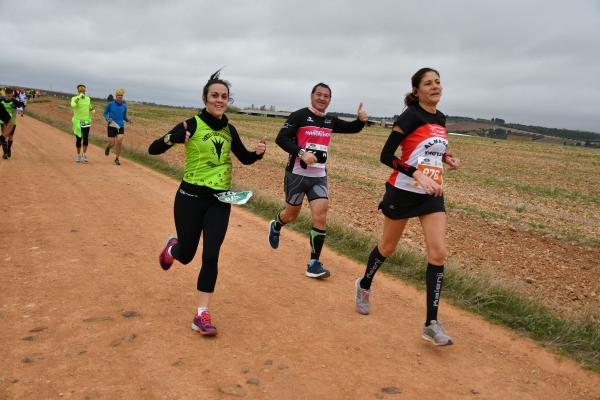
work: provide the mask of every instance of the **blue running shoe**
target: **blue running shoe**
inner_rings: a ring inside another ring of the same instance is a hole
[[[276,224],[276,220],[271,220],[269,223],[269,231],[268,240],[270,245],[273,249],[277,249],[279,245],[280,233],[281,232],[275,229]]]
[[[323,267],[322,263],[315,259],[313,259],[308,263],[306,273],[304,274],[308,277],[314,278],[318,278],[322,279],[330,276],[330,272]]]

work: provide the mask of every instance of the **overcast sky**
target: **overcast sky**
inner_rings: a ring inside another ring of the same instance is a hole
[[[89,95],[104,97],[120,86],[126,89],[126,98],[168,104],[201,107],[201,89],[211,73],[225,64],[222,77],[230,81],[236,106],[273,105],[278,109],[293,110],[308,105],[310,88],[321,80],[331,85],[333,94],[329,111],[354,112],[362,100],[370,116],[390,116],[402,112],[404,94],[410,90],[410,76],[421,67],[430,66],[440,70],[444,93],[439,109],[447,114],[486,118],[497,117],[513,122],[600,132],[600,0],[578,0],[555,2],[546,0],[456,1],[311,1],[258,0],[248,1],[88,1],[0,0],[2,23],[0,66],[0,82],[11,84],[74,92],[76,83],[86,83]]]

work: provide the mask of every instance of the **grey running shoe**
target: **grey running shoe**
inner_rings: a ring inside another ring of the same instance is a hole
[[[360,282],[362,278],[356,278],[355,284],[356,290],[355,295],[355,299],[357,312],[364,315],[368,315],[370,312],[370,303],[369,298],[370,294],[370,290],[367,290],[360,287]]]
[[[89,162],[88,161],[87,154],[85,153],[83,153],[81,157],[81,161],[85,163]]]
[[[440,321],[432,320],[428,326],[424,327],[423,332],[422,338],[429,341],[438,346],[452,345],[453,343],[452,339],[447,335]]]
[[[75,162],[79,163],[83,160],[82,159],[80,155],[77,155]]]
[[[273,249],[277,249],[279,245],[280,231],[276,230],[275,228],[276,224],[276,220],[271,220],[269,223],[269,231],[268,240],[270,245]]]
[[[118,158],[114,160],[115,165],[120,166],[121,164],[120,165],[120,161]]]

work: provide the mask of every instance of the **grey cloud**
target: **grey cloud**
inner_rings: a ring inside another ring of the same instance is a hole
[[[328,1],[285,2],[272,0],[217,2],[180,1],[156,3],[141,0],[122,2],[34,1],[23,4],[1,1],[0,6],[6,31],[18,33],[18,47],[9,35],[0,36],[0,46],[10,49],[11,58],[0,57],[1,79],[10,83],[71,91],[78,81],[86,81],[89,91],[103,96],[120,86],[126,87],[128,97],[171,104],[200,106],[200,91],[209,74],[222,65],[227,65],[222,75],[231,81],[237,105],[267,104],[290,110],[307,105],[309,88],[318,81],[330,82],[334,91],[331,110],[354,112],[359,101],[364,101],[369,113],[375,115],[392,115],[401,112],[404,93],[410,89],[410,76],[421,66],[432,66],[441,72],[445,95],[439,107],[448,114],[478,117],[499,117],[516,122],[600,131],[597,106],[600,102],[600,85],[593,80],[600,66],[600,1],[584,0],[563,4],[537,0],[525,2],[513,0],[498,3],[464,0],[459,1],[401,2],[389,0],[368,2]]]

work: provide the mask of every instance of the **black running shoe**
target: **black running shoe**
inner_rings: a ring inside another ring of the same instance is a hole
[[[105,156],[108,156],[110,152],[110,148],[108,147],[106,147],[104,152]]]

